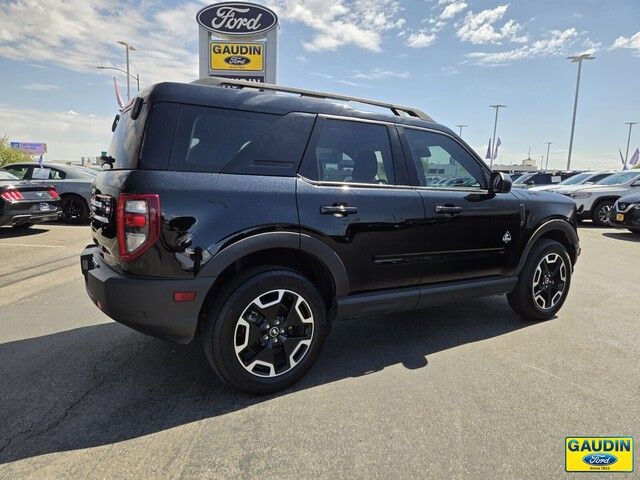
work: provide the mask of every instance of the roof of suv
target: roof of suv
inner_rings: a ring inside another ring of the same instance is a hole
[[[152,85],[140,95],[151,101],[160,101],[181,103],[213,107],[246,110],[265,113],[282,114],[293,112],[301,112],[342,116],[382,121],[428,128],[454,134],[450,129],[438,123],[411,116],[404,116],[371,112],[352,108],[349,104],[329,98],[315,98],[311,96],[273,93],[258,90],[254,87],[250,89],[238,88],[226,88],[221,86],[167,82]]]

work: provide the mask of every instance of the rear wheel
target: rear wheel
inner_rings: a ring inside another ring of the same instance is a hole
[[[592,218],[593,223],[599,226],[605,226],[609,224],[609,216],[615,202],[612,200],[604,200],[597,203],[593,209]]]
[[[550,319],[559,311],[565,301],[570,287],[572,270],[571,261],[567,251],[563,245],[555,241],[545,239],[538,242],[532,250],[519,277],[516,288],[511,292],[507,296],[510,305],[517,314],[526,319],[536,321]]]
[[[203,339],[205,352],[212,368],[223,380],[237,388],[250,393],[269,393],[288,387],[300,379],[315,363],[324,342],[326,327],[326,308],[320,293],[308,279],[292,270],[275,267],[263,267],[246,273],[232,282],[221,292],[217,302],[210,307],[206,316]]]
[[[87,204],[82,197],[75,195],[67,195],[62,197],[61,202],[61,208],[62,212],[61,219],[64,223],[71,224],[79,224],[87,221],[89,212]]]

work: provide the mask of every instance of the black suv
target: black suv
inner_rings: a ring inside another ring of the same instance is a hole
[[[574,202],[559,195],[510,190],[511,184],[507,175],[492,171],[459,137],[418,110],[385,103],[271,85],[211,78],[188,84],[160,83],[144,91],[115,119],[113,139],[103,169],[96,178],[92,200],[91,226],[94,243],[86,248],[80,258],[87,291],[94,303],[110,317],[141,332],[177,342],[189,342],[199,334],[211,366],[222,379],[242,390],[263,393],[285,388],[302,377],[316,361],[334,320],[346,317],[417,308],[483,295],[506,294],[512,308],[525,319],[541,320],[553,317],[567,298],[573,267],[580,252]],[[368,104],[386,112],[372,113],[354,109],[347,102]],[[435,176],[457,180],[427,184]]]

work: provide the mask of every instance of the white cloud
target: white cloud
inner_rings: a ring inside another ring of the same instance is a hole
[[[579,36],[575,28],[571,28],[563,31],[551,31],[546,35],[544,39],[538,40],[529,45],[501,52],[475,52],[467,54],[466,57],[475,61],[475,63],[483,65],[499,65],[508,63],[517,60],[535,57],[541,57],[566,54],[569,47],[574,45],[574,40]],[[586,42],[591,42],[588,38]]]
[[[111,134],[110,128],[113,118],[81,114],[71,110],[67,112],[49,112],[15,108],[7,105],[0,105],[0,124],[2,128],[0,136],[7,135],[10,140],[19,141],[46,142],[48,146],[47,160],[79,160],[83,156],[95,156],[109,145]]]
[[[351,45],[367,50],[376,52],[381,50],[382,32],[402,28],[407,21],[399,16],[402,10],[397,0],[357,0],[348,3],[343,0],[272,0],[269,4],[279,15],[281,19],[304,24],[316,32],[315,36],[310,40],[303,41],[303,46],[307,51],[318,52],[337,49],[342,46]]]
[[[499,43],[503,40],[522,43],[527,41],[527,37],[518,35],[522,26],[514,20],[509,20],[497,29],[493,26],[502,19],[510,5],[507,4],[498,6],[493,9],[486,9],[476,14],[471,11],[467,13],[457,32],[457,36],[462,40],[476,44],[493,43]]]
[[[194,14],[202,6],[198,3],[187,3],[175,8],[162,8],[151,2],[144,2],[140,5],[123,5],[116,8],[111,0],[96,0],[89,2],[85,0],[38,0],[0,3],[0,57],[32,63],[54,65],[79,72],[97,72],[96,65],[110,65],[124,68],[124,49],[114,41],[124,39],[138,50],[131,53],[131,64],[133,73],[142,72],[141,79],[147,84],[165,80],[189,81],[197,77],[197,30]]]
[[[369,80],[389,78],[409,78],[410,74],[405,71],[396,71],[388,70],[380,68],[375,68],[369,72],[365,73],[359,72],[354,75],[353,74],[353,78],[360,79],[365,79]]]
[[[55,85],[46,84],[40,83],[30,83],[23,85],[21,88],[28,90],[43,91],[50,91],[54,90],[59,89],[59,87]]]
[[[423,48],[429,46],[434,42],[436,38],[436,34],[433,33],[417,32],[408,36],[407,42],[407,46],[414,48]]]
[[[463,11],[469,5],[463,1],[455,1],[447,5],[444,9],[440,16],[441,19],[449,19],[453,17],[457,14]]]
[[[616,39],[610,49],[616,49],[620,48],[629,49],[633,50],[635,55],[640,55],[640,31],[629,37],[620,36]]]

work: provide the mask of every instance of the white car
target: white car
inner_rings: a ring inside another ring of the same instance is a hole
[[[562,194],[561,190],[567,187],[579,188],[583,186],[595,184],[607,177],[619,171],[611,170],[609,171],[587,172],[583,172],[570,177],[559,183],[555,184],[537,186],[530,189],[532,191],[555,191]]]
[[[573,199],[577,206],[578,218],[582,220],[590,218],[597,225],[603,226],[608,224],[609,215],[612,207],[618,198],[635,191],[640,191],[640,170],[621,171],[602,180],[597,184],[558,192]]]

